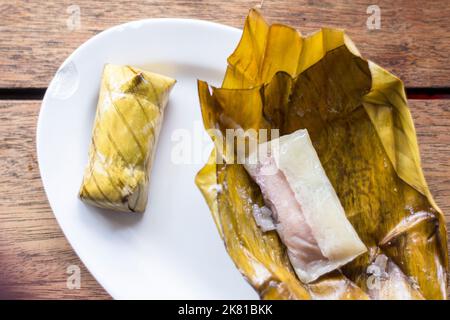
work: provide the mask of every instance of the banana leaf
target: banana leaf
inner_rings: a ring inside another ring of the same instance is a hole
[[[324,28],[306,38],[294,29],[280,24],[268,25],[257,10],[251,10],[246,20],[241,41],[228,60],[228,67],[221,88],[212,87],[202,81],[198,82],[199,97],[205,128],[215,130],[211,137],[217,143],[208,162],[197,175],[196,182],[208,204],[215,222],[229,254],[239,270],[263,299],[445,299],[447,295],[447,236],[444,216],[434,201],[423,175],[414,125],[408,107],[403,85],[400,80],[376,64],[361,57],[356,47],[342,30]],[[279,129],[281,136],[306,127],[325,170],[345,210],[347,216],[369,251],[343,267],[309,284],[301,283],[293,271],[283,245],[275,231],[262,232],[254,220],[252,210],[254,204],[263,205],[261,191],[248,175],[243,166],[228,159],[219,147],[227,129]]]
[[[153,158],[163,117],[169,94],[176,81],[170,78],[127,66],[107,64],[104,68],[89,154],[89,159],[79,193],[79,197],[85,202],[98,207],[119,211],[138,212],[144,212],[147,203],[149,178]]]

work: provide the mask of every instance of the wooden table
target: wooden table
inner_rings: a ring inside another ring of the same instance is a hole
[[[12,1],[0,0],[0,240],[0,298],[73,298],[102,299],[110,297],[91,276],[71,248],[54,219],[43,189],[36,160],[35,139],[36,123],[43,94],[56,69],[72,51],[89,38],[108,27],[136,19],[163,17],[176,17],[204,19],[241,28],[249,8],[258,5],[260,1],[173,0],[139,1],[95,1],[79,0],[71,2],[58,0],[49,3],[38,1]],[[450,24],[450,7],[447,0],[422,2],[409,0],[389,1],[339,0],[319,1],[265,0],[262,11],[269,21],[286,23],[296,27],[303,33],[308,33],[322,26],[345,28],[364,56],[375,61],[403,79],[408,89],[411,110],[416,124],[425,174],[437,203],[446,214],[450,214],[450,99]],[[368,30],[366,25],[368,5],[375,3],[381,8],[381,30]],[[70,264],[81,267],[81,289],[69,290],[66,285],[67,268]],[[67,25],[68,5],[79,5],[81,28],[70,31]]]

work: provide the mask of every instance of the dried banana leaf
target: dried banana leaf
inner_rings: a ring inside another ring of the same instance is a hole
[[[205,128],[221,130],[212,136],[217,145],[209,161],[196,177],[196,182],[205,197],[227,250],[238,268],[263,299],[446,299],[448,262],[446,228],[443,214],[434,202],[423,176],[415,131],[402,84],[400,80],[372,62],[363,59],[352,42],[341,30],[323,29],[312,35],[303,38],[295,29],[277,24],[269,26],[257,11],[251,10],[246,22],[241,41],[235,51],[228,59],[228,68],[221,88],[209,87],[207,83],[199,81],[199,95]],[[252,204],[263,205],[262,193],[241,165],[232,163],[220,152],[219,143],[226,130],[231,128],[254,129],[279,129],[282,136],[303,128],[307,129],[329,179],[336,191],[350,221],[369,251],[351,262],[340,270],[322,277],[308,285],[301,283],[293,272],[281,243],[274,231],[263,233],[255,223],[252,212]]]
[[[104,69],[89,155],[89,161],[87,165],[79,195],[83,201],[99,207],[120,211],[143,212],[147,204],[149,175],[164,112],[170,91],[175,83],[173,79],[127,66],[112,65],[108,64]]]

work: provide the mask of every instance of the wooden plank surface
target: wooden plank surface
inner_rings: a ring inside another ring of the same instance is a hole
[[[92,277],[75,254],[56,223],[43,190],[36,161],[35,132],[40,101],[0,101],[0,298],[109,298],[109,296]],[[72,2],[61,0],[49,2],[0,0],[0,88],[45,88],[58,67],[75,48],[94,35],[111,26],[137,19],[164,17],[174,17],[203,19],[226,24],[241,28],[249,8],[259,4],[261,0],[184,0],[118,1],[114,2],[79,0]],[[450,88],[450,26],[448,22],[450,7],[447,0],[420,1],[416,0],[382,1],[350,0],[303,1],[299,0],[265,0],[262,11],[269,21],[287,23],[307,34],[322,26],[345,28],[364,56],[373,60],[402,78],[406,86],[411,88]],[[410,103],[417,130],[424,171],[435,199],[450,222],[450,100],[414,100]],[[381,30],[367,30],[367,6],[377,4],[381,10]],[[81,267],[81,289],[67,289],[67,268],[72,265]],[[70,14],[70,5],[77,5],[80,10],[80,28],[70,29],[67,24]]]
[[[0,267],[0,298],[19,298],[42,299],[69,298],[109,298],[109,296],[93,278],[80,261],[66,240],[57,223],[50,208],[42,186],[36,156],[35,131],[41,101],[0,101]],[[72,265],[80,266],[81,272],[81,285],[80,289],[69,290],[66,285],[68,276],[67,268]]]
[[[90,37],[105,29],[114,25],[138,19],[164,17],[175,17],[205,19],[241,28],[249,8],[261,2],[261,0],[207,0],[99,1],[79,0],[71,2],[65,0],[45,1],[16,1],[0,0],[0,87],[13,88],[46,87],[58,67],[71,52]],[[371,1],[363,0],[327,0],[323,1],[303,0],[265,0],[262,11],[269,21],[287,23],[308,34],[321,26],[345,28],[364,56],[385,67],[403,79],[407,87],[450,87],[450,25],[448,21],[450,14],[450,6],[446,0],[400,0],[396,1],[388,0]],[[369,15],[365,12],[370,4],[377,4],[381,11],[381,30],[368,30],[366,22]],[[74,4],[80,7],[80,28],[72,31],[67,27],[67,20],[74,16],[67,12],[69,6]]]
[[[35,133],[40,101],[0,101],[0,267],[0,298],[107,298],[108,296],[89,274],[66,241],[56,222],[46,199],[40,178],[36,160]],[[449,228],[450,225],[450,100],[411,100],[410,105],[416,126],[426,177],[436,201],[446,215]],[[69,290],[66,286],[67,275],[66,270],[69,265],[78,265],[81,269],[81,290]]]

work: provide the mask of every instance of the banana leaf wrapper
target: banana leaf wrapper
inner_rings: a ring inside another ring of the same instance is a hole
[[[444,216],[432,198],[423,175],[414,125],[409,111],[403,85],[399,79],[374,63],[363,59],[353,43],[342,30],[324,29],[306,37],[290,27],[279,24],[268,25],[257,10],[251,10],[247,18],[240,43],[228,60],[228,66],[221,89],[209,86],[203,81],[198,82],[199,95],[205,129],[215,129],[211,135],[216,145],[208,162],[197,175],[196,182],[208,204],[215,222],[229,254],[240,271],[263,299],[445,299],[447,295],[447,236]],[[280,136],[306,127],[329,179],[336,191],[349,220],[369,250],[339,270],[323,276],[311,284],[301,283],[292,270],[283,245],[274,231],[263,233],[254,221],[252,210],[254,204],[263,205],[262,193],[241,165],[229,160],[221,150],[226,129],[280,129]]]
[[[164,112],[171,89],[175,83],[173,79],[127,66],[107,64],[104,68],[89,154],[89,158],[79,195],[82,200],[92,205],[112,210],[128,212],[143,212],[146,207],[148,196],[149,176]]]

